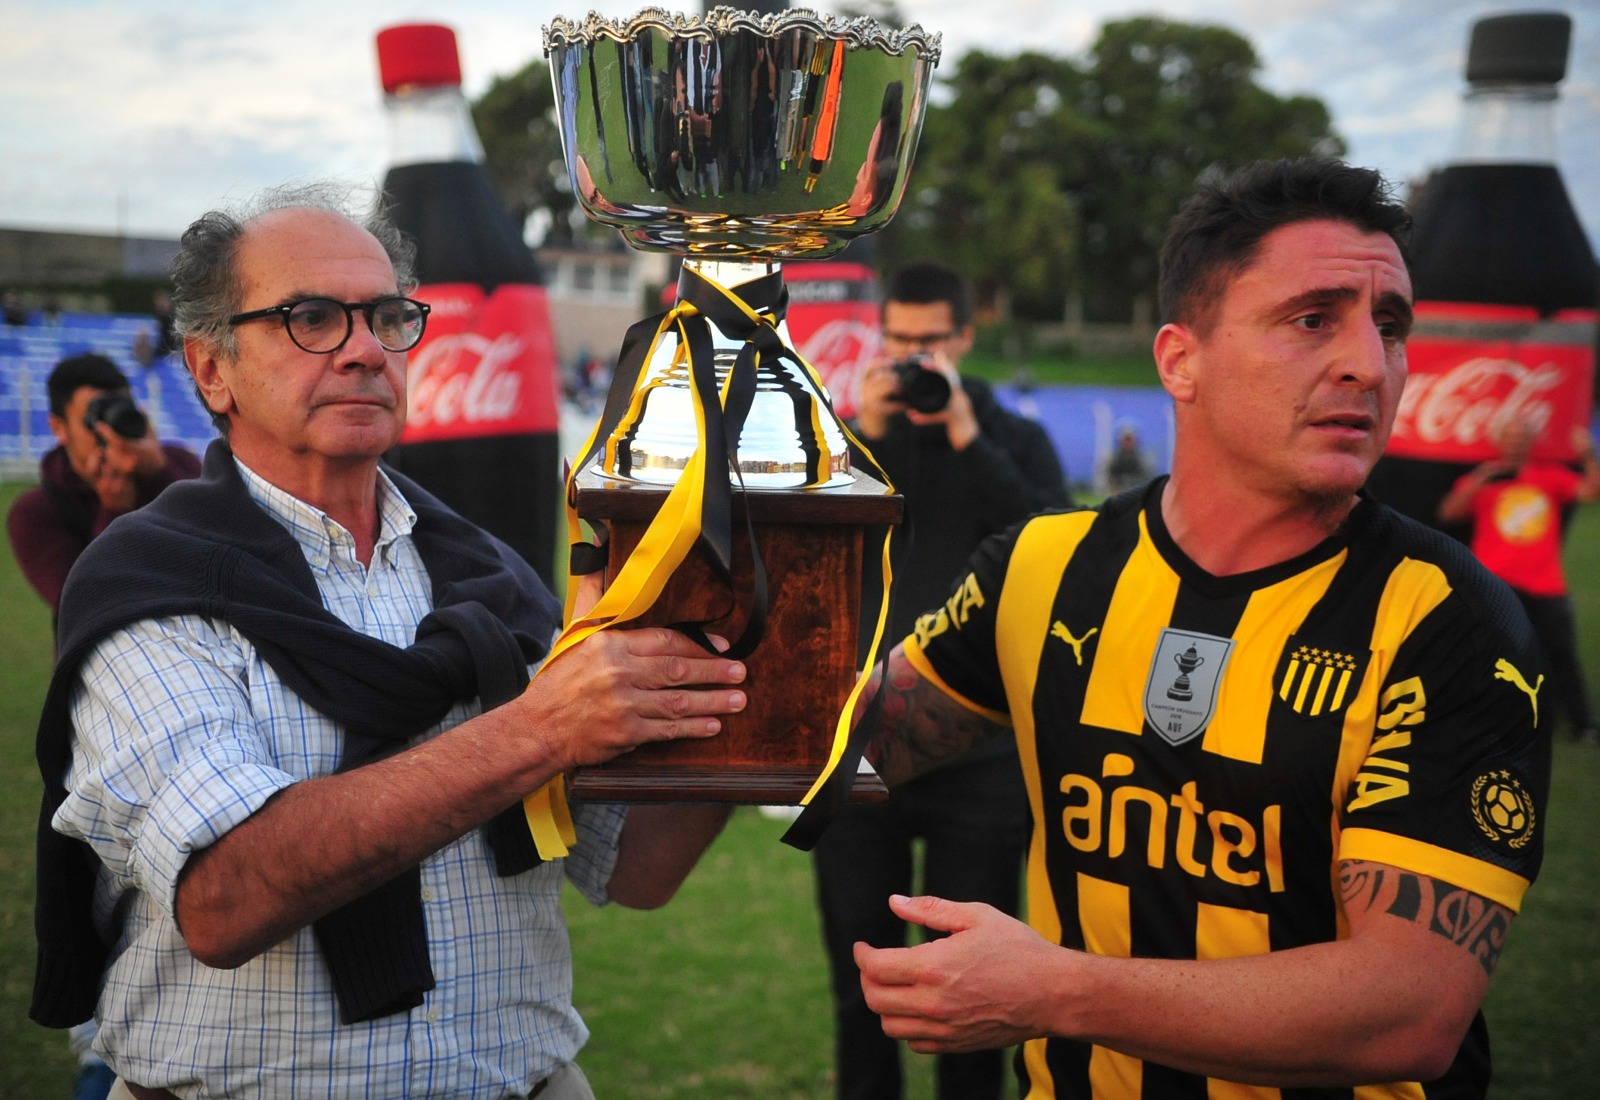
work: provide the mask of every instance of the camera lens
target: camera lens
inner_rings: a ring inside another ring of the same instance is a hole
[[[129,396],[121,394],[102,394],[91,401],[85,412],[84,423],[92,432],[98,423],[105,422],[117,435],[130,440],[143,438],[149,427],[148,419]]]
[[[923,413],[934,413],[944,410],[951,396],[951,385],[947,376],[931,366],[931,360],[925,356],[914,356],[894,364],[893,368],[898,378],[900,399],[910,408]]]

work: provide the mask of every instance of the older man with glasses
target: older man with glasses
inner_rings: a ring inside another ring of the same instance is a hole
[[[101,1052],[120,1077],[113,1095],[591,1097],[575,1059],[588,1034],[571,1001],[571,958],[558,901],[564,875],[590,900],[647,908],[666,902],[727,817],[719,808],[575,806],[563,855],[531,840],[523,799],[573,767],[603,761],[648,741],[715,735],[722,716],[743,708],[742,668],[665,629],[599,632],[540,668],[560,621],[559,604],[516,554],[380,463],[405,421],[406,352],[423,337],[428,306],[412,300],[409,247],[381,216],[359,219],[326,187],[272,192],[241,213],[208,213],[186,231],[174,266],[179,332],[197,389],[224,434],[208,451],[203,476],[116,525],[89,548],[62,599],[61,656],[40,723],[47,814],[40,836],[40,954],[33,1017],[55,1027],[97,1017]]]

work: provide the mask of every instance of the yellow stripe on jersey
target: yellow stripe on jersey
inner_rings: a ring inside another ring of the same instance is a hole
[[[1079,720],[1085,724],[1140,736],[1145,728],[1144,694],[1144,671],[1150,667],[1163,630],[1169,623],[1180,585],[1179,579],[1151,542],[1143,511],[1138,516],[1140,539],[1118,580],[1103,624],[1066,624],[1072,629],[1081,631],[1092,625],[1101,626],[1096,655]]]
[[[1226,959],[1267,953],[1270,949],[1268,937],[1268,918],[1266,914],[1250,910],[1221,906],[1200,902],[1197,906],[1196,925],[1196,958],[1202,960]]]
[[[1426,1100],[1426,1093],[1422,1085],[1416,1082],[1397,1082],[1399,1083],[1359,1086],[1352,1091],[1352,1100]]]
[[[995,638],[997,660],[1006,686],[1009,708],[1020,723],[1024,714],[1031,720],[1041,643],[1049,632],[1054,604],[1063,570],[1098,517],[1094,512],[1082,511],[1043,515],[1031,520],[1018,535],[1008,566],[996,613]]]
[[[1339,860],[1365,860],[1385,864],[1440,880],[1490,899],[1516,912],[1530,883],[1526,878],[1489,863],[1434,845],[1370,829],[1352,828],[1344,831],[1338,850]]]
[[[1029,1089],[1023,1100],[1054,1100],[1056,1093],[1052,1076],[1046,1060],[1047,1040],[1043,1038],[1034,1038],[1026,1041],[1023,1046],[1023,1057],[1027,1070]]]
[[[1204,734],[1203,747],[1206,752],[1249,763],[1262,762],[1272,696],[1260,687],[1271,683],[1281,654],[1289,637],[1293,635],[1309,612],[1323,596],[1348,556],[1347,550],[1310,569],[1253,594],[1232,636],[1238,640],[1221,684],[1214,718]]]
[[[1128,958],[1132,955],[1129,887],[1078,872],[1076,876],[1079,917],[1083,930],[1085,949],[1092,953],[1109,957]]]
[[[1138,1097],[1142,1094],[1143,1062],[1138,1058],[1097,1045],[1091,1049],[1088,1075],[1093,1095],[1097,1097]]]
[[[1045,821],[1032,701],[1037,681],[1039,648],[1050,627],[1056,592],[1064,568],[1098,516],[1086,511],[1042,515],[1029,522],[1018,535],[996,611],[995,640],[997,660],[1005,685],[1033,822],[1027,868],[1030,925],[1054,944],[1061,941],[1061,924],[1048,879],[1045,855],[1050,830]]]
[[[982,706],[969,699],[946,683],[931,665],[913,633],[902,641],[902,651],[908,662],[919,675],[952,700],[992,722],[1002,725],[1011,725],[1011,715]]]
[[[1061,943],[1062,927],[1048,875],[1045,846],[1051,830],[1045,822],[1032,699],[1037,679],[1037,653],[1050,625],[1054,601],[1062,571],[1097,518],[1094,512],[1071,512],[1037,517],[1019,533],[996,614],[995,638],[997,655],[1015,721],[1016,738],[1033,824],[1026,867],[1029,924],[1052,943]],[[1049,1081],[1048,1071],[1043,1065],[1043,1044],[1041,1040],[1039,1072]]]
[[[1451,585],[1437,565],[1408,558],[1400,562],[1391,572],[1379,601],[1370,643],[1372,656],[1365,676],[1345,712],[1338,761],[1334,771],[1330,800],[1334,811],[1330,829],[1335,851],[1341,850],[1340,810],[1370,752],[1377,725],[1380,686],[1384,683],[1398,651],[1412,629],[1451,594]],[[1343,906],[1336,908],[1337,938],[1347,938],[1349,933]],[[1338,892],[1337,869],[1331,868],[1336,896]]]

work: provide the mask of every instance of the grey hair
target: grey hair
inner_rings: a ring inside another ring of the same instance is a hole
[[[366,230],[380,243],[394,268],[398,290],[406,295],[416,288],[415,245],[395,226],[388,213],[387,197],[367,186],[329,180],[277,185],[262,191],[234,207],[213,209],[199,217],[184,231],[170,268],[174,306],[174,331],[180,339],[192,337],[210,343],[230,359],[237,355],[237,341],[227,319],[243,309],[243,288],[237,262],[239,244],[252,222],[267,214],[290,209],[316,209],[335,214]],[[213,414],[213,423],[226,435],[226,418]]]

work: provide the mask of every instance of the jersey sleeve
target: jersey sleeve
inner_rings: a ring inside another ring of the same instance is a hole
[[[996,617],[1010,557],[1022,524],[985,540],[969,559],[967,570],[956,580],[945,603],[920,615],[904,644],[905,655],[919,673],[958,702],[997,721],[1010,723],[1005,689],[1000,672],[995,641]]]
[[[1436,878],[1516,909],[1540,865],[1549,784],[1551,715],[1544,699],[1545,671],[1522,611],[1509,592],[1485,578],[1468,582],[1482,591],[1453,593],[1429,613],[1399,648],[1379,691],[1375,733],[1344,800],[1339,858],[1379,861]]]

